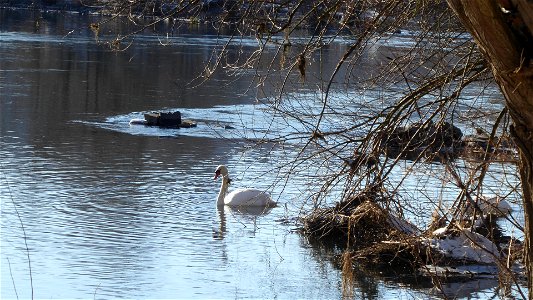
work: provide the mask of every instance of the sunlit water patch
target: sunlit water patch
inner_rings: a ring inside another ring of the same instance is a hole
[[[184,136],[214,138],[265,140],[278,138],[278,137],[305,131],[307,129],[302,126],[289,125],[286,120],[271,114],[266,106],[258,105],[234,105],[230,106],[218,106],[210,108],[201,109],[189,108],[164,109],[160,111],[180,111],[182,120],[191,120],[197,124],[197,127],[185,128],[168,128],[135,124],[129,124],[132,119],[144,119],[144,114],[150,112],[134,112],[127,114],[107,117],[105,120],[73,120],[72,122],[84,124],[95,127],[133,135],[164,137],[177,137]]]

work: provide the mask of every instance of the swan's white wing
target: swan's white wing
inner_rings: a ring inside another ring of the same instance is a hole
[[[233,206],[237,206],[241,205],[246,206],[274,206],[275,203],[267,192],[256,189],[249,188],[247,189],[238,189],[233,191],[226,195],[224,202],[226,205]]]

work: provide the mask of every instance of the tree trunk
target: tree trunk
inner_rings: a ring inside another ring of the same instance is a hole
[[[533,2],[526,0],[501,0],[497,1],[477,0],[447,0],[449,4],[463,24],[472,35],[481,51],[490,65],[495,78],[505,98],[513,123],[511,130],[513,138],[519,149],[520,155],[519,167],[522,185],[525,220],[525,261],[528,278],[529,299],[533,299],[533,194],[533,50]]]

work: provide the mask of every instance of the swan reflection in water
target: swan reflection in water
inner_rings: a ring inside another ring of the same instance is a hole
[[[213,228],[213,238],[218,239],[223,239],[227,231],[227,216],[231,216],[239,223],[243,225],[243,227],[247,227],[247,223],[252,220],[253,224],[253,231],[255,234],[257,227],[257,219],[270,213],[273,207],[244,206],[239,206],[231,207],[226,205],[224,206],[217,206],[219,221],[219,228],[217,229]]]

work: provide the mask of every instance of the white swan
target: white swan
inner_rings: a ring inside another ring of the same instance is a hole
[[[227,194],[227,192],[230,181],[228,170],[226,166],[221,165],[216,168],[214,179],[216,179],[220,176],[222,176],[222,182],[219,194],[217,200],[217,206],[221,206],[225,205],[232,206],[244,206],[267,207],[276,206],[276,202],[272,200],[270,196],[267,192],[252,188],[238,189]]]

